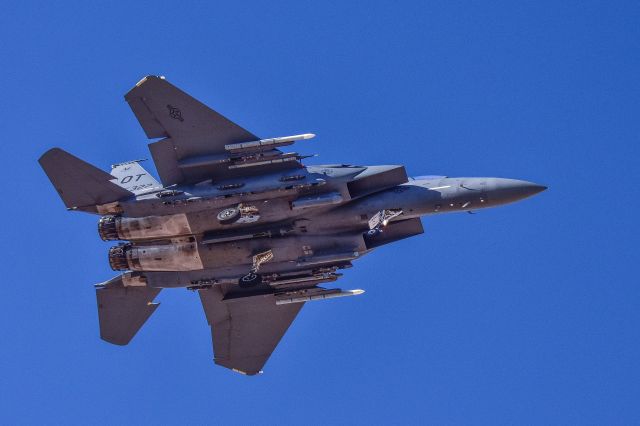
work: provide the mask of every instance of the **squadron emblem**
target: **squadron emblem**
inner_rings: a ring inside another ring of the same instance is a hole
[[[182,116],[181,110],[169,104],[167,107],[169,111],[171,118],[176,119],[182,122],[184,120]]]

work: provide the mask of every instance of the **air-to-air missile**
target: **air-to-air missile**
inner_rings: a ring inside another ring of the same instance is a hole
[[[423,233],[420,216],[484,209],[518,201],[543,191],[545,186],[519,180],[495,178],[428,176],[409,178],[403,166],[304,165],[300,161],[307,157],[294,152],[284,152],[278,149],[316,136],[309,134],[262,139],[233,123],[161,78],[148,76],[124,96],[148,137],[157,140],[148,144],[162,184],[146,172],[138,161],[115,164],[109,174],[55,147],[42,156],[39,161],[68,209],[99,214],[98,233],[104,241],[121,241],[107,251],[110,268],[124,273],[96,286],[101,337],[111,343],[126,345],[159,305],[153,301],[162,288],[184,287],[198,292],[212,330],[215,362],[245,374],[257,374],[305,302],[363,294],[363,290],[328,289],[318,286],[337,280],[353,261],[382,245]]]

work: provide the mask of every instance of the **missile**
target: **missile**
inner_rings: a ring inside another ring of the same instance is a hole
[[[359,295],[364,293],[364,290],[360,289],[348,290],[334,289],[329,290],[324,290],[318,293],[313,294],[309,295],[292,295],[285,297],[280,297],[276,298],[276,304],[279,305],[295,303],[301,303],[309,301],[329,299],[342,297],[353,296]]]
[[[290,145],[296,141],[314,138],[316,134],[308,133],[304,134],[282,137],[263,139],[255,141],[225,145],[225,150],[234,153],[248,151],[261,150],[265,148],[271,149],[276,147]]]

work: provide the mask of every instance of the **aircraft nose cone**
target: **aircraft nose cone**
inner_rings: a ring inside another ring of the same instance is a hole
[[[546,186],[533,183],[529,183],[530,185],[528,188],[529,193],[527,196],[535,195],[536,194],[546,190],[548,187]]]
[[[547,187],[542,185],[526,181],[511,179],[495,179],[495,185],[492,194],[492,199],[500,203],[508,203],[513,202],[527,198],[543,191],[547,189]]]

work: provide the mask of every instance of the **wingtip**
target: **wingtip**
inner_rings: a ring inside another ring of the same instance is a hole
[[[253,371],[243,371],[235,368],[231,368],[232,371],[240,374],[246,376],[252,376],[259,375],[263,374],[263,370]]]
[[[104,341],[111,344],[119,346],[127,346],[130,342],[133,339],[127,339],[120,336],[112,336],[100,333],[100,338]]]
[[[156,79],[161,80],[166,80],[165,76],[161,75],[146,75],[138,81],[135,85],[137,87],[141,86],[143,84],[148,80]]]
[[[146,75],[139,80],[124,96],[125,100],[129,101],[129,98],[146,83],[156,81],[166,81],[165,76],[159,75]]]
[[[65,151],[60,148],[56,147],[53,147],[48,150],[41,155],[38,160],[40,162],[42,162],[42,160],[52,155],[60,152],[64,152]]]

